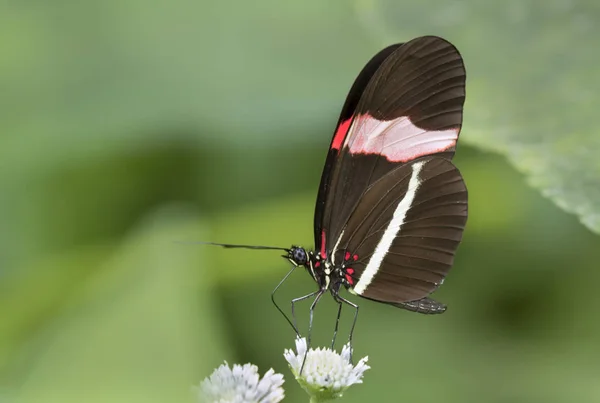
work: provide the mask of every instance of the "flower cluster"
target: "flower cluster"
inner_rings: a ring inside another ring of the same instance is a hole
[[[261,380],[258,373],[258,369],[255,365],[249,364],[240,365],[236,363],[231,369],[226,362],[216,369],[209,377],[202,381],[198,389],[200,402],[209,403],[279,403],[284,397],[284,389],[281,387],[284,382],[283,375],[275,373],[273,369],[268,370]]]
[[[348,343],[343,348],[341,354],[327,348],[308,349],[306,338],[296,338],[296,352],[285,349],[284,356],[298,382],[308,393],[312,402],[322,402],[340,397],[351,385],[361,383],[365,371],[370,368],[366,363],[369,357],[363,357],[356,366],[351,363],[352,349]],[[281,386],[284,382],[282,374],[276,374],[272,368],[260,379],[257,366],[250,364],[239,365],[235,364],[232,368],[225,362],[207,378],[201,382],[198,392],[199,401],[203,403],[279,403],[284,397],[284,392]]]
[[[307,350],[307,343],[305,338],[297,338],[296,343],[296,353],[291,350],[285,350],[284,356],[299,383],[315,401],[323,401],[340,397],[353,384],[362,383],[363,373],[370,368],[366,363],[369,357],[362,358],[355,367],[351,362],[352,349],[348,343],[343,347],[341,355],[328,348],[320,348]]]

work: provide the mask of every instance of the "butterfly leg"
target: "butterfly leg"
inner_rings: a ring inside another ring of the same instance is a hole
[[[326,288],[322,288],[310,295],[316,295],[315,299],[311,305],[309,312],[309,325],[307,339],[307,348],[303,360],[299,375],[301,375],[303,370],[307,355],[310,348],[311,342],[312,325],[313,323],[314,310],[317,304],[322,296],[327,290]]]
[[[318,290],[298,298],[293,299],[291,302],[291,309],[293,321],[293,326],[296,331],[297,336],[300,337],[300,334],[297,327],[297,321],[295,313],[295,305],[296,303],[317,295],[320,291],[321,290]]]
[[[342,302],[336,298],[334,296],[334,300],[338,303],[338,310],[335,325],[332,342],[331,347],[333,351],[335,343],[335,342],[338,331],[342,308]]]
[[[336,299],[340,302],[342,302],[354,308],[355,311],[353,320],[350,331],[348,341],[349,346],[350,344],[351,352],[351,360],[350,360],[352,363],[352,344],[353,334],[358,315],[359,310],[359,306],[356,304],[338,295],[337,294]]]
[[[292,273],[298,266],[294,265],[292,268],[284,277],[273,290],[271,293],[271,298],[272,302],[277,309],[285,318],[290,325],[294,330],[297,335],[299,336],[299,332],[296,326],[295,325],[289,318],[276,302],[275,299],[275,294],[276,292]],[[293,312],[293,302],[292,304],[292,314]]]

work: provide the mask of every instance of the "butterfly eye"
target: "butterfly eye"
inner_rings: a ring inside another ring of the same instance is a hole
[[[307,254],[305,249],[300,247],[294,247],[290,250],[289,254],[290,260],[291,258],[294,262],[294,263],[300,266],[305,265],[307,262]]]

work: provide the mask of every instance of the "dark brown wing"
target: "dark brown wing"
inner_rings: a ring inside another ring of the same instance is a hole
[[[401,165],[427,155],[438,155],[449,159],[453,156],[462,121],[462,110],[465,92],[465,72],[461,57],[455,47],[443,39],[429,36],[415,39],[393,49],[378,66],[366,86],[351,118],[340,123],[333,140],[322,178],[315,214],[315,236],[316,246],[325,257],[331,254],[339,236],[366,190],[386,174]],[[341,126],[345,130],[344,135],[338,135]]]
[[[353,118],[356,114],[356,108],[364,92],[366,87],[383,62],[398,48],[404,44],[400,43],[389,46],[377,53],[365,66],[361,71],[355,80],[348,94],[339,117],[330,146],[321,178],[321,182],[317,198],[314,220],[316,248],[321,246],[321,226],[323,219],[323,214],[326,195],[329,187],[330,178],[329,176],[336,161],[340,153],[340,145],[344,142]]]
[[[436,157],[422,157],[416,161],[397,167],[368,188],[349,218],[335,246],[334,264],[338,265],[345,259],[345,266],[353,269],[351,287],[356,294],[375,300],[390,303],[405,303],[426,297],[441,284],[453,263],[454,255],[461,240],[467,217],[467,189],[457,168],[447,159]]]

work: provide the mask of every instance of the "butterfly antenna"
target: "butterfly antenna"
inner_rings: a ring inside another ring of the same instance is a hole
[[[264,250],[282,250],[288,252],[289,250],[288,248],[278,247],[273,246],[251,245],[233,244],[229,244],[209,242],[187,242],[179,241],[176,243],[187,244],[194,244],[207,245],[220,246],[226,248],[241,248],[245,249]]]

